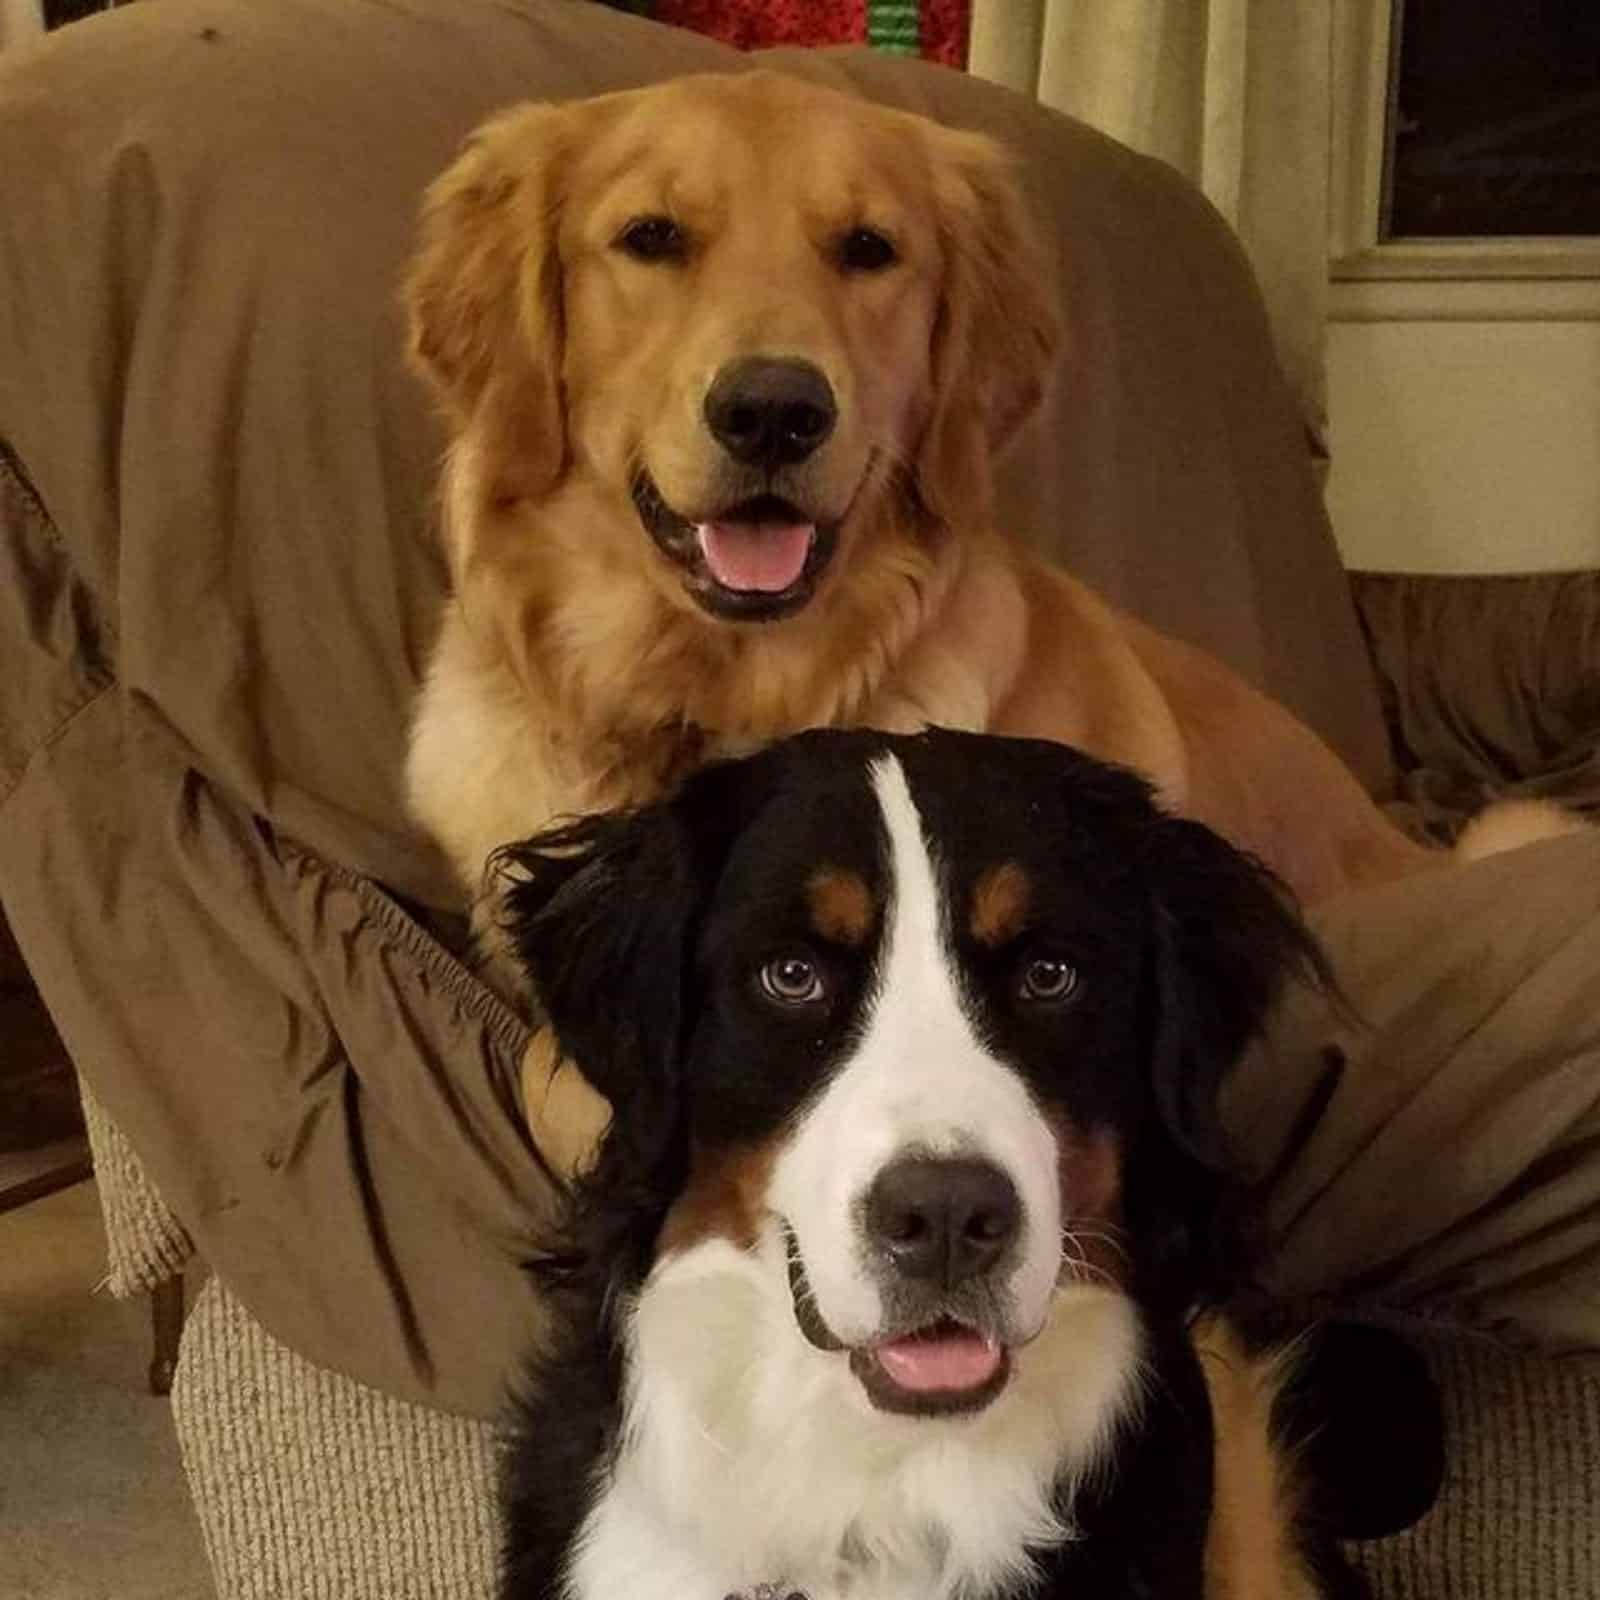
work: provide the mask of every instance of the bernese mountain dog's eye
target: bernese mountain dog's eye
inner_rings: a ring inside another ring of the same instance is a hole
[[[900,259],[893,241],[879,230],[863,225],[847,231],[839,240],[836,248],[838,264],[846,273],[874,273],[887,269]]]
[[[786,1008],[813,1005],[827,997],[827,989],[817,964],[805,955],[791,952],[776,957],[762,965],[758,975],[761,991],[770,1000]]]
[[[1022,965],[1018,980],[1018,994],[1022,1001],[1041,1004],[1061,1004],[1071,999],[1078,991],[1080,979],[1077,969],[1067,960],[1051,956],[1033,957]]]
[[[661,214],[634,218],[623,229],[615,241],[616,247],[637,260],[645,263],[682,262],[688,254],[688,236],[678,223]]]

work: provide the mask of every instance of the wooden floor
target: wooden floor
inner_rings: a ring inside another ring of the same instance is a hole
[[[0,1152],[0,1212],[31,1202],[90,1177],[91,1164],[87,1138],[80,1135],[56,1141],[36,1149]]]

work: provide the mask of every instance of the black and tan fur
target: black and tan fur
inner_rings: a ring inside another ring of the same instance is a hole
[[[568,1317],[567,1336],[533,1371],[506,1488],[509,1600],[744,1594],[770,1583],[821,1600],[999,1600],[1009,1596],[1328,1600],[1362,1593],[1334,1540],[1408,1521],[1432,1497],[1436,1436],[1394,1445],[1395,1394],[1411,1386],[1408,1416],[1430,1416],[1425,1380],[1376,1333],[1265,1356],[1216,1313],[1245,1267],[1217,1095],[1283,982],[1323,973],[1316,947],[1270,875],[1201,825],[1159,811],[1141,779],[1054,744],[935,732],[913,737],[818,732],[695,774],[670,802],[573,824],[510,851],[512,929],[565,1052],[585,1062],[614,1114],[545,1276]],[[1346,1394],[1331,1435],[1317,1395],[1341,1364],[1377,1403],[1358,1426]],[[1338,1481],[1367,1477],[1360,1509]]]

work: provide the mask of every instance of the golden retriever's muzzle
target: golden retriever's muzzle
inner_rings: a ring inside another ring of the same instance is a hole
[[[838,418],[838,404],[826,375],[812,362],[791,358],[749,357],[726,363],[709,387],[702,407],[704,426],[716,444],[722,463],[720,505],[692,511],[669,506],[648,470],[640,470],[631,487],[641,521],[660,549],[686,572],[688,592],[708,613],[730,621],[773,621],[804,608],[837,548],[840,521],[820,522],[806,504],[804,465],[831,436]]]

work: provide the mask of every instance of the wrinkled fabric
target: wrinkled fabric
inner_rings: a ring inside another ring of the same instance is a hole
[[[1264,1282],[1282,1298],[1404,1311],[1477,1329],[1503,1341],[1561,1350],[1600,1350],[1600,835],[1597,830],[1359,893],[1317,907],[1311,920],[1334,960],[1349,1006],[1336,1012],[1307,992],[1289,996],[1269,1045],[1249,1059],[1230,1086],[1229,1124],[1260,1175],[1271,1175],[1267,1213],[1274,1254]]]
[[[474,1415],[495,1414],[544,1313],[521,1267],[560,1203],[560,1183],[547,1169],[520,1116],[519,1069],[529,1030],[375,883],[314,856],[201,775],[196,756],[150,700],[102,683],[86,665],[52,689],[66,715],[10,784],[0,818],[0,893],[30,966],[74,1060],[207,1260],[285,1342],[379,1389]],[[4,555],[38,551],[51,541],[46,524],[0,516]],[[64,583],[44,638],[61,640],[90,619],[64,616],[81,590]],[[28,660],[10,627],[0,637],[0,660]],[[15,595],[16,564],[0,567],[0,594]],[[0,513],[16,509],[14,482],[0,497]]]
[[[1547,798],[1584,812],[1600,814],[1600,572],[1526,575],[1451,577],[1354,573],[1351,581],[1360,619],[1379,675],[1380,694],[1400,780],[1399,795],[1426,831],[1447,839],[1492,798]]]

